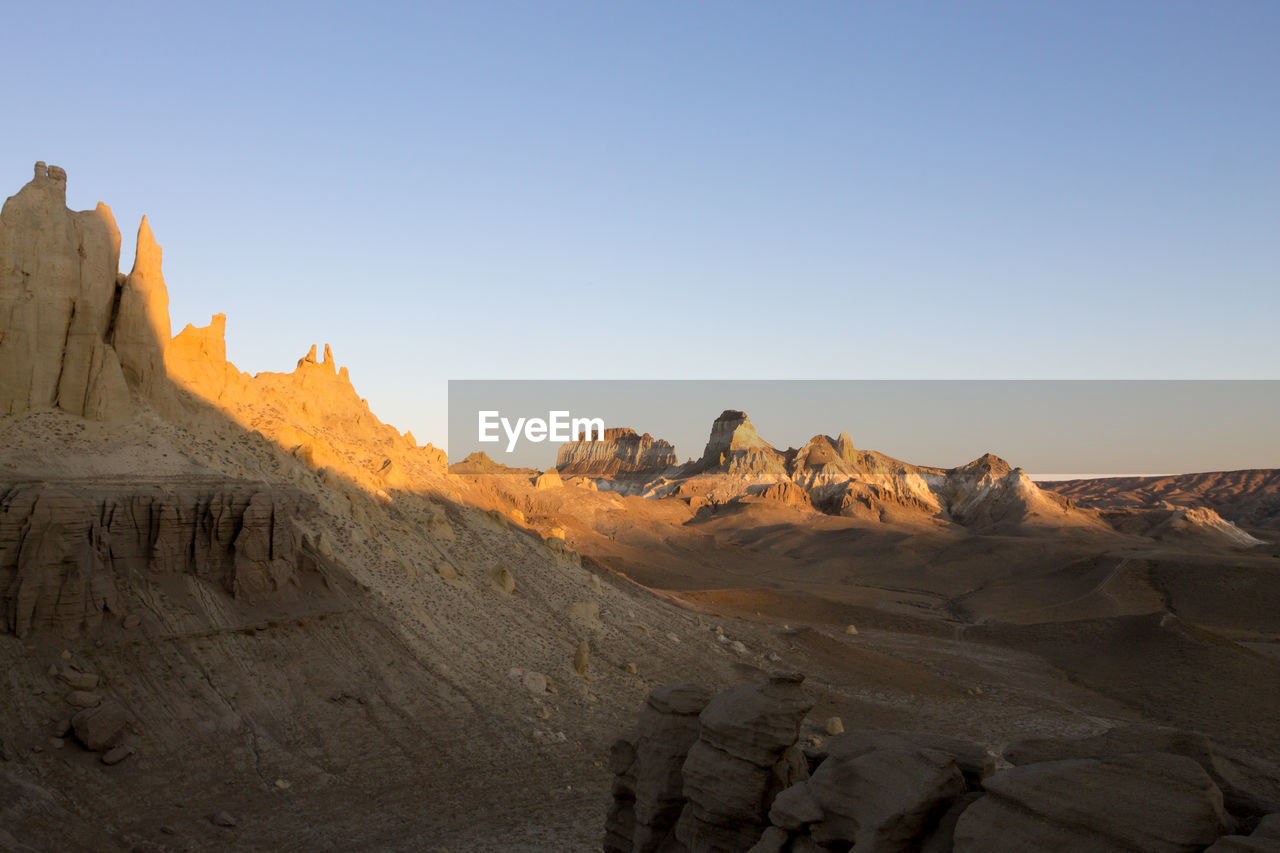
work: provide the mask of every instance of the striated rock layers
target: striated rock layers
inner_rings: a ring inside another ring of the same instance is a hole
[[[680,471],[678,476],[685,477],[708,473],[759,476],[763,475],[786,476],[786,456],[760,437],[745,412],[726,409],[714,422],[702,457]]]
[[[641,718],[634,743],[620,740],[613,748],[614,800],[607,819],[605,849],[609,853],[665,851],[745,851],[768,825],[768,811],[776,794],[807,776],[806,760],[795,745],[800,724],[813,702],[802,690],[803,675],[777,672],[765,685],[736,687],[711,699],[706,690],[690,684],[655,689]]]
[[[800,676],[777,675],[764,687],[735,687],[711,699],[695,685],[660,688],[649,699],[634,743],[620,740],[613,749],[614,801],[606,826],[607,853],[735,851],[770,853],[850,849],[867,853],[995,853],[1003,851],[1196,851],[1280,850],[1280,768],[1221,748],[1202,736],[1153,726],[1128,726],[1082,740],[1043,739],[1010,745],[1004,756],[1016,766],[997,772],[995,756],[982,745],[943,735],[865,730],[846,731],[800,753],[794,738],[809,704],[799,691]]]
[[[128,277],[118,274],[121,237],[110,209],[100,202],[94,211],[73,212],[66,208],[66,173],[59,167],[36,163],[34,179],[6,201],[0,214],[0,415],[52,407],[97,420],[117,420],[131,415],[128,379],[144,394],[150,394],[162,369],[168,334],[168,299],[160,269],[160,253],[145,218],[138,232],[137,262]]]
[[[236,598],[252,598],[297,583],[301,574],[317,568],[322,558],[296,524],[305,510],[301,495],[251,484],[223,484],[205,489],[194,486],[79,490],[34,484],[0,487],[0,628],[23,637],[37,629],[53,629],[68,637],[99,627],[107,613],[123,614],[121,591],[143,576],[186,575],[210,582]]]
[[[556,467],[562,477],[582,477],[645,481],[658,476],[677,463],[674,447],[665,440],[655,439],[647,433],[640,435],[630,428],[610,428],[605,430],[603,440],[582,440],[566,443],[560,447]]]

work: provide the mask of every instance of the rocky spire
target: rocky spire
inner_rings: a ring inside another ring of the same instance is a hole
[[[56,406],[73,414],[99,419],[127,417],[131,409],[128,392],[116,355],[107,342],[116,288],[120,236],[109,208],[100,203],[94,211],[72,212],[65,207],[67,173],[61,168],[38,162],[33,179],[5,203],[0,214],[0,415]]]
[[[148,220],[144,215],[139,226],[134,267],[122,285],[112,341],[127,380],[145,396],[150,398],[160,393],[165,376],[164,353],[171,337],[168,295],[161,268],[162,252],[153,235]]]

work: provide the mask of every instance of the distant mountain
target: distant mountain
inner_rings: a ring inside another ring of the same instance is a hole
[[[1280,529],[1280,469],[1249,469],[1244,470],[1147,477],[1125,477],[1082,479],[1042,483],[1041,487],[1070,498],[1083,506],[1105,509],[1160,506],[1205,506],[1231,522],[1246,527]]]
[[[605,430],[603,440],[581,440],[562,445],[558,455],[556,468],[562,477],[584,476],[594,478],[647,481],[677,464],[674,448],[669,442],[653,438],[647,433],[640,435],[628,428],[611,428]]]
[[[1028,525],[1046,524],[1108,530],[1096,511],[1079,509],[1069,500],[1038,488],[1023,471],[990,454],[952,470],[910,464],[874,451],[857,450],[847,431],[836,437],[815,434],[803,447],[780,450],[760,436],[744,411],[726,410],[714,420],[703,454],[697,459],[673,468],[674,451],[666,441],[638,438],[633,430],[613,430],[605,442],[578,441],[561,447],[559,462],[561,473],[597,477],[605,487],[655,498],[680,498],[697,507],[764,501],[814,509],[829,515],[892,521],[935,519],[989,531],[1012,531]],[[641,444],[648,448],[662,448],[664,455],[645,466],[636,463]]]

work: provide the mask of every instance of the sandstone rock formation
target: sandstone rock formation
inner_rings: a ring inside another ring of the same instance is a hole
[[[100,203],[94,211],[72,212],[66,208],[66,176],[63,170],[37,162],[34,179],[6,201],[0,214],[0,415],[52,407],[102,421],[126,417],[132,412],[124,372],[111,342],[120,285],[117,270],[121,239],[110,209]]]
[[[637,742],[619,741],[613,749],[614,804],[606,824],[607,853],[731,851],[765,852],[851,850],[875,853],[990,853],[1036,851],[1270,851],[1280,839],[1280,816],[1275,810],[1276,768],[1221,749],[1203,736],[1152,726],[1123,727],[1081,740],[1043,739],[1012,744],[1005,754],[1019,766],[997,772],[995,756],[982,745],[945,735],[867,730],[843,732],[800,754],[794,738],[809,703],[800,697],[797,677],[775,676],[767,687],[734,687],[710,700],[692,684],[658,689],[641,716]],[[653,791],[642,809],[640,791]]]
[[[705,691],[690,685],[660,688],[652,693],[633,748],[624,741],[614,746],[615,798],[607,826],[607,852],[674,850],[739,852],[751,846],[768,825],[767,814],[776,794],[807,775],[807,766],[795,744],[801,720],[812,704],[800,686],[804,676],[778,672],[765,685],[736,687],[708,701]]]
[[[1162,753],[1149,753],[1104,760],[1085,759],[1048,762],[1017,767],[989,777],[984,784],[987,793],[961,815],[955,829],[955,853],[996,853],[1031,850],[1140,850],[1155,853],[1200,851],[1231,830],[1232,823],[1223,809],[1221,793],[1200,766],[1188,758]]]
[[[1214,742],[1204,735],[1151,724],[1135,724],[1113,728],[1096,736],[1079,739],[1049,738],[1030,739],[1014,742],[1004,748],[1003,757],[1014,765],[1073,759],[1109,759],[1137,753],[1158,752],[1184,756],[1199,764],[1221,791],[1227,810],[1246,820],[1255,820],[1263,815],[1280,811],[1280,767],[1238,750],[1232,750]]]
[[[161,269],[162,255],[145,215],[138,229],[136,254],[133,268],[121,287],[111,339],[127,381],[148,399],[154,400],[157,393],[168,393],[164,356],[171,337],[168,295]]]
[[[760,437],[745,412],[726,409],[713,423],[708,441],[700,459],[684,467],[677,476],[685,477],[710,473],[739,475],[785,477],[786,473],[786,456]]]
[[[630,428],[607,428],[603,440],[580,440],[563,444],[558,451],[556,469],[562,477],[608,478],[612,480],[645,482],[659,475],[678,462],[672,445],[661,439],[655,439],[647,433],[640,435]]]
[[[651,693],[641,714],[634,741],[618,740],[611,751],[610,769],[615,775],[612,805],[606,818],[605,853],[628,853],[669,849],[674,842],[674,828],[685,805],[684,784],[682,769],[687,753],[699,735],[699,715],[711,698],[711,693],[699,685],[680,684],[660,687]]]
[[[124,609],[117,586],[127,575],[190,575],[215,584],[234,597],[253,597],[281,589],[324,560],[301,534],[296,519],[305,512],[301,496],[284,491],[271,491],[249,484],[204,489],[194,487],[172,490],[161,487],[73,489],[21,483],[0,490],[0,628],[23,637],[38,628],[50,628],[70,637],[98,627],[108,614],[123,615]]]
[[[1100,509],[1122,510],[1150,506],[1155,500],[1182,507],[1204,506],[1236,524],[1269,529],[1280,529],[1280,469],[1253,469],[1156,477],[1115,477],[1051,482],[1040,484],[1084,505]]]

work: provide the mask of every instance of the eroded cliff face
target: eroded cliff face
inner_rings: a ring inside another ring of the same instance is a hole
[[[782,478],[786,477],[786,456],[760,437],[746,414],[737,410],[725,410],[713,423],[710,435],[701,458],[683,471],[682,476],[711,473]]]
[[[72,212],[66,208],[66,174],[60,167],[36,163],[34,179],[6,201],[0,214],[0,414],[16,414],[35,409],[55,407],[101,421],[127,417],[131,411],[128,390],[120,361],[109,340],[113,337],[120,280],[117,272],[121,238],[110,209],[101,202],[94,211]]]
[[[301,494],[249,484],[174,487],[135,485],[112,488],[31,483],[0,489],[0,627],[21,637],[40,629],[51,629],[71,638],[100,627],[107,614],[126,615],[128,591],[138,592],[160,576],[188,577],[214,585],[237,599],[251,599],[301,584],[303,574],[315,571],[324,560],[297,521],[307,511]]]
[[[556,468],[562,477],[585,477],[643,481],[657,476],[678,463],[674,448],[668,441],[654,438],[647,433],[641,435],[629,428],[610,428],[605,430],[603,440],[579,440],[562,445],[558,454]]]

